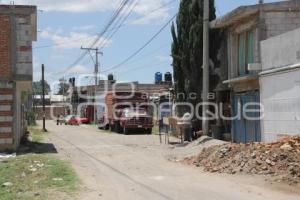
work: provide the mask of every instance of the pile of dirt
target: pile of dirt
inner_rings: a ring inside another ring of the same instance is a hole
[[[204,167],[204,170],[210,172],[215,172],[233,174],[239,173],[250,174],[266,175],[269,180],[280,182],[286,182],[290,184],[300,184],[300,136],[296,136],[294,137],[286,137],[272,143],[259,143],[237,144],[227,144],[206,148],[197,156],[187,158],[183,161],[186,163]]]

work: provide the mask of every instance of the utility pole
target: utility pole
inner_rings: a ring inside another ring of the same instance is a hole
[[[207,113],[208,109],[208,104],[207,106],[208,101],[209,87],[209,0],[204,0],[204,6],[203,11],[204,9],[203,18],[203,98],[203,104],[202,117],[203,115],[202,126],[203,134],[208,136],[209,130],[209,126]]]
[[[62,101],[63,99],[64,114],[67,115],[67,112],[65,104],[66,100],[65,99],[65,92],[66,94],[65,88],[66,80],[64,76],[60,79],[59,80],[59,81],[61,85],[62,89],[62,94],[63,98]]]
[[[94,123],[96,124],[97,120],[96,117],[97,119],[96,112],[96,95],[98,83],[98,76],[100,64],[99,63],[98,55],[103,55],[103,52],[99,51],[99,49],[97,48],[85,48],[81,47],[82,50],[93,51],[95,51],[95,60],[96,58],[95,64],[94,75],[95,79],[94,96]]]
[[[42,64],[42,97],[43,113],[43,129],[42,127],[43,132],[47,132],[45,125],[46,114],[45,109],[45,86],[44,71],[44,64]]]

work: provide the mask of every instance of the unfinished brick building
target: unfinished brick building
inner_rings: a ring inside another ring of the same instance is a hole
[[[14,150],[19,146],[20,140],[24,133],[26,128],[25,117],[27,109],[30,109],[30,101],[32,89],[32,41],[36,41],[36,23],[36,6],[31,6],[0,5],[0,150]]]

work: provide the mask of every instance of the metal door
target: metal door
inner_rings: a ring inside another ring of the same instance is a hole
[[[259,112],[255,112],[248,110],[251,109],[259,109],[259,105],[248,104],[251,103],[259,103],[259,95],[257,91],[253,91],[255,92],[236,94],[233,95],[232,104],[233,112],[233,116],[236,116],[236,120],[235,118],[232,123],[233,129],[233,138],[234,142],[241,143],[253,142],[257,142],[261,141],[260,121],[259,118],[260,115]],[[246,103],[248,108],[246,111],[245,107]]]

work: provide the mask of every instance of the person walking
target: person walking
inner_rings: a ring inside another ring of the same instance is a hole
[[[58,115],[57,120],[57,125],[61,124],[60,123],[60,115]]]

